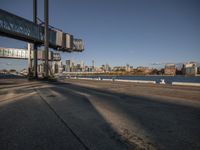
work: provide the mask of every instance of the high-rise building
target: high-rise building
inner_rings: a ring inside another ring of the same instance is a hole
[[[95,62],[96,61],[92,60],[92,65],[93,69],[95,66]]]
[[[126,71],[129,72],[130,72],[130,65],[128,64],[126,64]]]
[[[80,62],[80,67],[83,73],[85,70],[85,65],[83,61]]]
[[[92,60],[92,72],[95,72],[95,62],[96,61]]]
[[[111,68],[108,63],[107,65],[106,63],[105,68],[106,73],[107,72],[111,71]]]
[[[73,69],[73,64],[72,60],[66,60],[66,70],[64,71],[69,72],[71,72]]]

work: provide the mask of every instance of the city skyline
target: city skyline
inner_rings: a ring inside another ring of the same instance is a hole
[[[114,1],[94,1],[88,0],[84,1],[57,1],[49,0],[49,10],[50,16],[49,21],[51,25],[61,29],[66,32],[72,33],[83,38],[85,43],[85,50],[81,53],[62,53],[62,61],[68,59],[81,60],[90,65],[94,59],[97,66],[108,63],[112,66],[116,66],[128,64],[132,64],[135,66],[152,66],[152,64],[175,63],[182,63],[190,61],[200,62],[200,32],[199,28],[200,24],[200,2],[197,0],[186,0],[162,1],[155,0],[149,1],[145,0],[139,1],[137,0],[133,1],[129,0],[125,1],[118,0]],[[2,0],[0,8],[25,18],[32,20],[32,0],[27,1],[21,0],[18,2],[14,2],[10,0]],[[7,38],[0,36],[0,46],[14,48],[24,48],[26,43]],[[20,60],[5,60],[5,62],[1,60],[1,65],[9,63],[15,67],[24,68],[26,61]],[[43,1],[39,1],[38,3],[39,18],[43,20]]]
[[[107,63],[103,63],[97,66],[95,60],[90,60],[92,61],[88,64],[82,60],[68,59],[65,60],[56,61],[52,61],[53,64],[57,63],[63,65],[63,67],[67,65],[67,61],[70,61],[73,65],[75,67],[80,65],[81,66],[87,67],[90,68],[94,68],[98,69],[104,66],[104,67],[107,66],[111,68],[111,69],[116,68],[123,68],[128,66],[132,68],[133,69],[143,68],[152,69],[162,70],[163,69],[167,66],[165,65],[174,65],[177,70],[181,70],[182,67],[187,64],[194,63],[196,67],[200,67],[200,62],[196,62],[192,61],[184,62],[175,63],[171,62],[159,63],[152,64],[152,66],[146,66],[142,65],[136,66],[138,65],[130,64],[126,63],[126,64],[115,65],[111,65]],[[20,62],[21,67],[22,66],[26,66],[28,62],[28,60],[22,59],[9,59],[18,62],[17,64],[15,64],[12,62],[6,62],[7,59],[5,58],[1,58],[0,61],[0,70],[4,70],[5,69],[9,71],[9,70],[13,70],[13,69],[19,72],[22,70],[26,69],[27,71],[27,67],[17,68],[15,67],[19,65]],[[42,65],[43,64],[41,60],[40,60],[38,64],[38,65]],[[25,64],[23,63],[26,62]]]

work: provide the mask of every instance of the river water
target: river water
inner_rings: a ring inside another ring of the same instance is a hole
[[[190,76],[190,77],[178,75],[176,76],[83,76],[81,77],[94,78],[98,78],[100,77],[102,79],[110,79],[114,78],[114,79],[135,80],[145,80],[156,81],[156,83],[158,83],[162,80],[160,79],[164,79],[167,84],[171,84],[173,82],[187,82],[196,83],[200,83],[200,76]]]

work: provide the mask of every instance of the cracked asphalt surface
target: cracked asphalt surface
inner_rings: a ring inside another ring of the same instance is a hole
[[[200,88],[196,87],[165,86],[155,85],[126,83],[95,81],[72,80],[68,79],[61,82],[56,82],[52,83],[35,81],[30,82],[24,79],[9,79],[5,80],[0,80],[0,150],[43,149],[73,149],[110,150],[134,149],[138,150],[143,149],[184,150],[193,149],[195,150],[200,149],[200,92]]]

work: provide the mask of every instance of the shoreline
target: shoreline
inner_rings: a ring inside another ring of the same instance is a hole
[[[88,80],[96,80],[103,81],[118,82],[124,82],[135,83],[139,83],[154,84],[167,85],[178,86],[176,85],[183,86],[199,86],[200,88],[200,83],[188,82],[172,82],[171,84],[163,82],[158,83],[154,80],[135,80],[119,79],[114,78],[108,79],[104,79],[100,77],[96,78],[95,77],[91,78],[87,77],[80,77],[82,78],[76,77],[72,77],[68,79],[73,79]]]
[[[90,74],[79,74],[77,71],[77,75],[75,72],[75,74],[71,74],[63,73],[67,75],[67,76],[71,76],[69,75],[74,76],[108,76],[109,77],[114,76],[118,77],[116,76],[121,76],[125,77],[123,76],[127,77],[125,76],[136,77],[146,77],[150,76],[151,78],[151,76],[155,77],[153,76],[158,77],[156,76],[161,77],[159,76],[168,77],[175,77],[179,76],[186,77],[200,77],[200,75],[191,76],[183,75],[134,75],[126,74],[128,75],[124,74],[94,74],[96,73]]]

